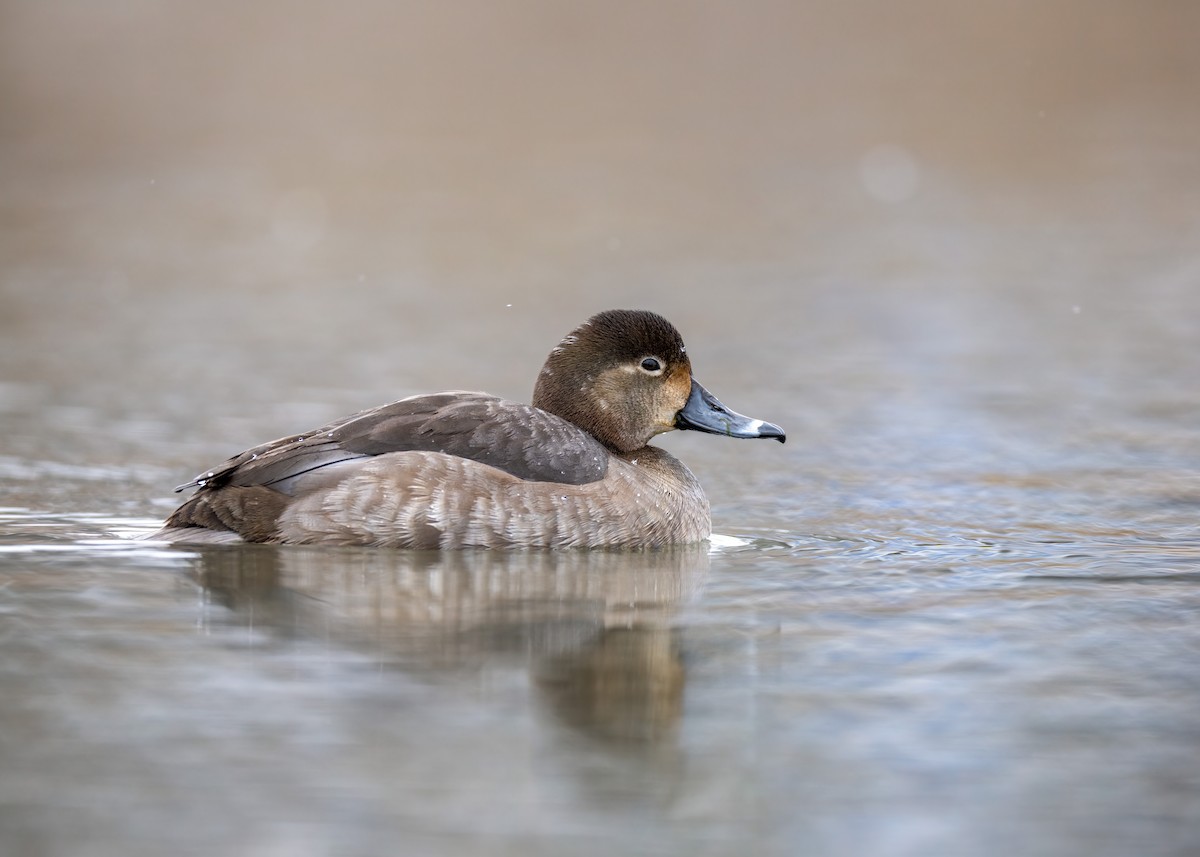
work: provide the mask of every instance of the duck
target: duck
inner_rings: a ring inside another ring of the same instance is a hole
[[[196,489],[148,539],[186,543],[253,543],[439,549],[486,548],[655,548],[703,542],[711,535],[710,505],[696,477],[681,461],[649,441],[671,430],[689,430],[735,438],[787,439],[780,426],[731,411],[697,381],[680,332],[662,316],[645,310],[610,310],[596,314],[565,336],[550,352],[537,377],[530,405],[478,392],[450,391],[409,397],[246,450],[175,489]]]

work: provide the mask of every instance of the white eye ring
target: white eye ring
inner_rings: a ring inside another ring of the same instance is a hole
[[[639,363],[639,369],[647,374],[654,376],[661,375],[664,370],[663,361],[656,357],[650,356],[645,356]]]

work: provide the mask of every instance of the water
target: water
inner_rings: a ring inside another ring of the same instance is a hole
[[[1200,122],[1192,9],[1109,4],[870,7],[628,8],[417,10],[368,3],[351,13],[153,11],[131,2],[95,11],[13,3],[3,6],[0,291],[0,852],[18,854],[538,854],[1189,855],[1200,851],[1200,347]],[[787,446],[681,434],[661,439],[706,486],[720,539],[705,548],[656,554],[430,554],[362,550],[169,548],[136,542],[181,500],[170,489],[244,447],[415,392],[468,387],[526,400],[545,352],[588,313],[618,305],[660,310],[683,330],[699,379],[733,409],[784,425]]]

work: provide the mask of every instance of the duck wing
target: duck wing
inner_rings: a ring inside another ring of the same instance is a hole
[[[263,486],[291,495],[299,477],[342,462],[402,451],[431,451],[477,461],[527,481],[583,484],[604,478],[609,454],[601,444],[577,426],[540,409],[480,393],[449,392],[412,397],[338,420],[313,431],[282,438],[251,448],[176,489]]]

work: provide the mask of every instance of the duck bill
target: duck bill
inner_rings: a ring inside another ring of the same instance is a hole
[[[685,430],[693,430],[739,438],[773,438],[782,443],[786,440],[785,432],[779,426],[739,414],[730,410],[693,378],[689,397],[685,405],[676,416],[675,428]]]

